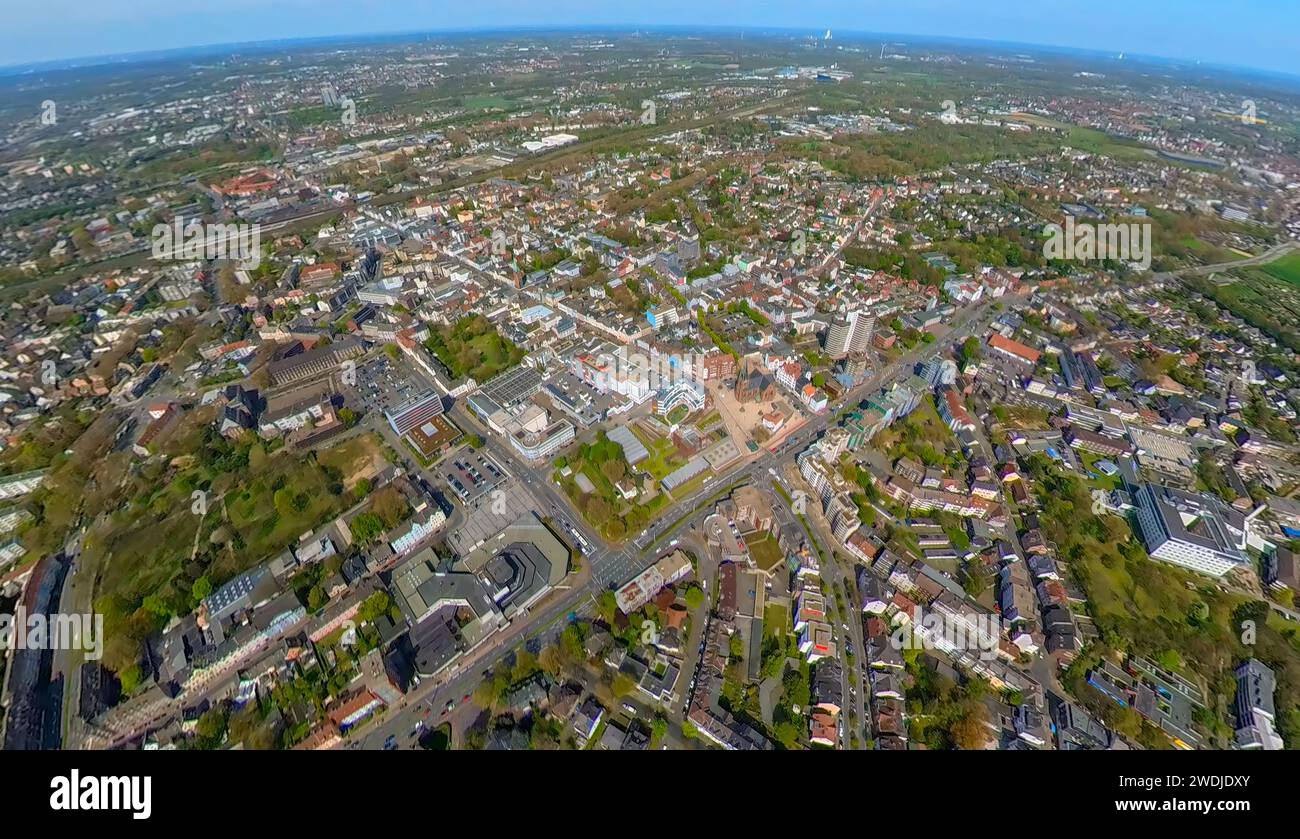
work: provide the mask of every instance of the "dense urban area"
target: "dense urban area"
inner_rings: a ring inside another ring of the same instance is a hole
[[[1300,209],[1300,89],[1291,83],[1128,57],[889,42],[833,32],[796,34],[608,32],[437,35],[212,50],[0,77],[0,611],[82,643],[16,637],[2,662],[5,749],[1195,750],[1300,748]]]

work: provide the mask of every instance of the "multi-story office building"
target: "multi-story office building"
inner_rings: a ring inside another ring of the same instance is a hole
[[[829,327],[825,344],[825,351],[833,358],[838,358],[853,353],[864,353],[871,341],[875,323],[875,317],[855,310],[845,318],[832,321]]]
[[[1168,487],[1145,483],[1135,494],[1139,527],[1149,554],[1154,558],[1173,563],[1195,571],[1213,576],[1220,576],[1249,562],[1244,550],[1247,536],[1244,516],[1215,497],[1207,494],[1197,495]]]
[[[1285,746],[1275,727],[1275,714],[1274,695],[1276,680],[1273,671],[1261,662],[1253,658],[1247,660],[1236,668],[1237,691],[1235,705],[1237,721],[1236,739],[1238,748],[1247,749],[1280,750]]]

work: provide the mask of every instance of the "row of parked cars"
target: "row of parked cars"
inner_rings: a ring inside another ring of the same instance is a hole
[[[446,475],[449,484],[463,502],[467,502],[471,496],[471,490],[479,491],[482,484],[494,484],[504,478],[503,472],[489,459],[477,454],[471,462],[470,456],[454,460],[451,469],[447,470]],[[492,479],[486,478],[480,468],[491,473]],[[471,486],[466,486],[467,481]]]

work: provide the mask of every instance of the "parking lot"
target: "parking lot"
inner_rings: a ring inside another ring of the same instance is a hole
[[[442,462],[439,467],[439,473],[454,495],[464,503],[470,503],[505,483],[510,478],[504,468],[484,452],[477,452],[469,448],[462,448]]]
[[[415,396],[431,387],[419,374],[413,372],[400,363],[395,362],[382,353],[379,357],[357,366],[355,388],[362,405],[367,412],[372,411],[383,412],[395,409]]]

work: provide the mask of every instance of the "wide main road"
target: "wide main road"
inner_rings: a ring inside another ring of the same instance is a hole
[[[788,439],[778,451],[738,465],[714,479],[690,497],[678,500],[662,511],[656,523],[638,537],[621,546],[610,546],[588,529],[580,517],[565,506],[560,508],[592,541],[593,550],[584,558],[591,571],[585,582],[557,590],[501,632],[457,661],[448,672],[424,681],[407,694],[397,708],[355,740],[345,741],[345,748],[381,749],[391,735],[400,749],[412,746],[415,729],[422,720],[432,727],[447,720],[438,716],[448,699],[457,705],[451,716],[459,719],[464,695],[471,694],[485,670],[494,667],[525,642],[547,643],[561,633],[569,614],[591,615],[598,593],[623,583],[649,566],[656,557],[655,548],[659,540],[678,530],[687,530],[702,522],[713,507],[703,503],[729,485],[761,481],[771,470],[777,473],[830,424],[832,414],[816,417]],[[844,397],[843,404],[850,405],[870,392],[909,376],[917,363],[940,353],[938,345],[923,345],[897,359]],[[541,469],[527,467],[484,434],[494,455],[507,458],[525,484],[542,498],[558,498],[566,502]],[[943,340],[948,343],[959,342],[985,328],[991,319],[991,301],[960,311]]]
[[[1256,256],[1234,261],[1177,270],[1153,275],[1157,279],[1166,279],[1171,277],[1194,276],[1209,274],[1221,271],[1227,271],[1271,262],[1296,249],[1300,249],[1300,243],[1293,241],[1287,241],[1274,246],[1267,251]]]
[[[782,465],[791,460],[830,425],[838,415],[829,412],[810,420],[783,441],[773,457],[767,452],[757,455],[758,459],[739,466],[737,471],[717,477],[702,494],[706,494],[731,483],[758,478],[770,468],[779,475]],[[938,355],[940,348],[936,345],[924,344],[904,354],[841,398],[840,408],[850,407],[877,389],[886,387],[910,376],[917,364]],[[996,301],[991,300],[958,312],[943,339],[946,344],[960,342],[984,329],[991,320],[992,308]],[[639,548],[652,546],[662,535],[675,528],[676,519],[690,510],[697,496],[677,503],[664,509],[658,519],[634,544]],[[1014,295],[1009,299],[1021,299]]]

